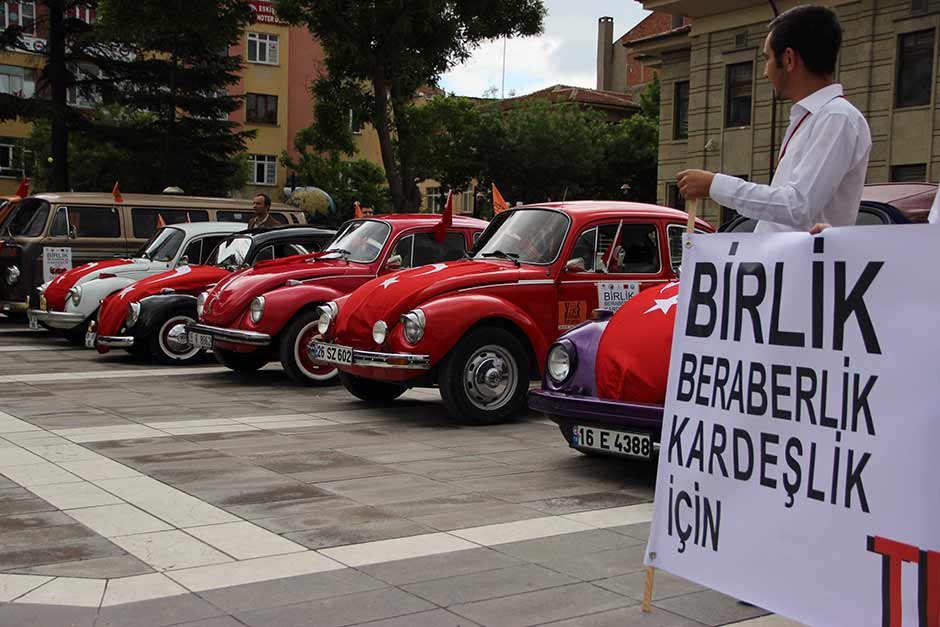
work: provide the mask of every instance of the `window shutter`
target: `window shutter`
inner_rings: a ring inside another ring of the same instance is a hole
[[[276,158],[269,158],[266,164],[265,183],[273,184],[276,183]]]
[[[278,37],[274,36],[269,40],[268,45],[268,62],[275,65],[279,63],[279,42]]]

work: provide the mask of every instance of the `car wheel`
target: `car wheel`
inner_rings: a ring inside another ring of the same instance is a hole
[[[525,347],[512,333],[502,329],[489,327],[475,330],[464,337],[451,352],[442,367],[440,386],[443,402],[452,416],[477,424],[494,424],[502,421],[522,409],[525,405],[531,368],[530,359]]]
[[[338,372],[335,367],[319,364],[310,359],[307,348],[314,337],[320,335],[317,326],[319,315],[316,309],[300,313],[287,327],[280,341],[279,355],[283,368],[290,378],[297,383],[307,385],[325,383],[334,379]]]
[[[160,363],[170,365],[184,365],[194,363],[200,359],[203,351],[189,343],[185,325],[196,322],[194,312],[182,307],[170,313],[163,321],[156,325],[148,340],[150,354]]]
[[[370,402],[387,402],[395,399],[405,392],[406,388],[396,384],[359,377],[342,371],[339,374],[340,381],[349,392],[362,400]]]
[[[259,369],[268,363],[269,359],[267,355],[260,352],[242,353],[218,348],[214,348],[213,353],[217,360],[223,365],[236,372],[252,372]]]

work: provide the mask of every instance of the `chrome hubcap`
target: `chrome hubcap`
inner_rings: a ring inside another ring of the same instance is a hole
[[[184,324],[176,324],[167,332],[167,343],[170,348],[178,352],[182,352],[189,348],[188,339]]]
[[[195,322],[191,318],[180,316],[176,316],[166,321],[160,329],[159,341],[161,350],[167,355],[175,359],[187,359],[198,353],[201,350],[189,344],[188,336],[184,326],[188,323]]]
[[[513,396],[519,379],[518,366],[510,353],[501,347],[494,345],[480,347],[468,360],[464,373],[464,386],[469,401],[477,408],[488,411],[497,410],[506,404]]]

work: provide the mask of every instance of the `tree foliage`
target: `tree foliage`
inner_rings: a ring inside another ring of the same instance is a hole
[[[327,74],[315,84],[317,128],[313,138],[316,150],[349,150],[351,146],[349,112],[353,110],[354,126],[367,121],[376,129],[389,189],[396,211],[415,210],[420,202],[418,164],[416,156],[423,139],[412,125],[413,99],[418,87],[437,84],[439,77],[450,68],[466,59],[481,42],[506,36],[528,36],[541,32],[545,10],[542,0],[408,0],[281,0],[277,10],[282,17],[296,24],[305,24],[324,46]]]

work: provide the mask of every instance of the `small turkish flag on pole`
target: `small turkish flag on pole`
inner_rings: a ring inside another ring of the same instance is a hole
[[[113,187],[112,191],[113,199],[116,204],[121,204],[124,202],[123,197],[120,191],[119,186],[117,180]]]
[[[355,201],[354,204],[354,217],[355,219],[359,219],[363,217],[361,206],[359,202],[360,201]]]
[[[190,213],[188,212],[186,212],[186,218],[185,222],[187,223],[191,223]]]
[[[158,214],[157,223],[157,228],[161,228],[166,226],[166,223],[162,215],[163,214]]]
[[[29,183],[28,179],[25,174],[16,191],[16,195],[20,197],[20,198],[24,198],[29,195]]]
[[[446,228],[451,226],[453,222],[453,196],[452,191],[449,191],[445,205],[442,212],[441,220],[434,228],[434,233],[436,241],[443,242],[446,236]]]
[[[492,192],[493,200],[494,214],[498,214],[504,211],[509,209],[509,205],[504,199],[494,183],[492,183]]]

